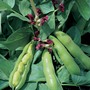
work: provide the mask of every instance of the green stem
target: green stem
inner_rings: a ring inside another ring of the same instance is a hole
[[[33,0],[30,0],[33,11],[34,11],[35,17],[39,17],[38,16],[35,5]]]
[[[74,86],[78,87],[78,85],[74,84],[62,84],[62,86]]]
[[[37,22],[35,23],[39,23],[37,21],[39,20],[38,13],[37,13],[35,5],[33,0],[30,0],[31,5],[34,13],[35,15],[35,19],[33,19]],[[40,29],[40,26],[38,25],[35,26],[39,29]]]

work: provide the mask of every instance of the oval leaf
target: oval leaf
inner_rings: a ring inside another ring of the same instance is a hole
[[[80,13],[84,19],[88,20],[90,17],[90,7],[86,1],[87,0],[76,0],[77,6]]]
[[[13,8],[15,4],[15,0],[4,0],[2,1],[6,3],[12,8]]]
[[[29,27],[25,28],[23,28],[19,30],[17,30],[12,34],[8,37],[6,41],[2,42],[2,44],[6,46],[9,50],[13,50],[19,47],[20,46],[25,46],[27,42],[28,43],[31,36],[32,38],[31,32]]]
[[[0,1],[0,11],[8,10],[12,10],[10,6],[4,2],[2,1]]]

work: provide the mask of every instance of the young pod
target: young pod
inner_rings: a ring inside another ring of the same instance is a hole
[[[13,76],[16,71],[17,71],[19,63],[21,62],[21,60],[25,54],[30,44],[29,42],[24,48],[22,52],[19,56],[16,62],[13,70],[10,75],[9,80],[9,85],[10,87],[14,87],[12,83]]]
[[[22,57],[24,56],[25,52],[22,52],[18,58],[15,64],[14,68],[9,77],[9,86],[12,87],[16,87],[12,84],[12,80],[15,72],[18,70],[18,66],[21,61]],[[26,48],[25,47],[25,49],[26,49]]]
[[[51,54],[47,51],[49,50],[44,50],[43,54],[42,55],[43,69],[46,80],[48,88],[51,90],[63,90],[63,89],[60,83],[56,77],[55,71],[53,66]]]
[[[28,54],[30,54],[30,56],[28,60],[26,60],[27,62],[27,64],[25,64],[25,68],[22,75],[22,78],[19,83],[15,88],[17,90],[19,90],[24,84],[26,80],[28,72],[29,72],[30,68],[30,66],[32,62],[34,55],[34,51],[35,47],[34,46],[34,42],[33,42],[29,45],[28,49],[29,48],[27,51]],[[28,50],[30,50],[30,53],[28,53]]]
[[[71,74],[74,74],[79,75],[80,73],[80,69],[78,65],[76,63],[73,58],[66,49],[60,42],[58,39],[53,36],[48,37],[54,42],[54,47],[62,61],[67,69]]]
[[[20,55],[18,59],[16,62],[15,66],[12,72],[11,71],[10,78],[9,78],[9,84],[11,88],[15,88],[15,90],[20,90],[21,87],[23,86],[26,80],[26,78],[29,71],[31,63],[33,59],[33,56],[34,56],[34,41],[32,41],[28,44],[28,48],[26,44],[25,48],[23,49],[23,52]],[[22,60],[24,56],[24,55],[27,55],[28,54],[28,58],[26,57],[24,62]],[[30,46],[32,48],[30,49],[30,53],[27,53],[27,51]],[[18,78],[17,76],[19,76]],[[18,72],[16,73],[16,72]],[[26,47],[27,47],[27,48]],[[24,51],[25,50],[25,51]],[[30,54],[30,55],[29,55]],[[32,56],[31,56],[32,55]],[[16,77],[17,77],[17,78]],[[20,78],[19,78],[20,77]]]
[[[77,58],[77,60],[81,63],[84,68],[90,70],[90,57],[89,57],[82,51],[80,47],[76,44],[75,43],[68,34],[65,33],[61,31],[56,31],[58,32],[55,32],[56,37],[57,37],[68,50],[72,55],[73,56],[76,58]]]

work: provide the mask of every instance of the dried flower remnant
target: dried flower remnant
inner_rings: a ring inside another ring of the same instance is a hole
[[[38,50],[46,46],[45,45],[45,44],[41,42],[39,42],[36,47],[36,50]]]
[[[53,41],[49,39],[47,39],[46,42],[48,44],[53,44]]]
[[[30,21],[30,24],[34,25],[35,24],[34,17],[32,14],[29,14],[27,15]]]
[[[59,10],[62,12],[64,12],[64,1],[61,1],[60,5],[59,2],[56,0],[52,0],[53,5],[56,9],[58,4],[59,5],[58,7],[58,11]]]
[[[42,13],[40,9],[38,8],[36,8],[36,9],[38,16]]]
[[[33,40],[36,41],[41,41],[40,37],[39,39],[38,36],[40,32],[37,30],[34,32],[34,35]]]
[[[27,15],[30,20],[33,21],[34,20],[34,16],[31,14],[29,14]]]
[[[64,5],[65,4],[61,3],[60,2],[59,7],[58,9],[62,12],[64,12],[64,8],[65,10]]]
[[[48,48],[48,50],[51,54],[52,51],[52,48]]]
[[[52,1],[54,8],[56,4],[58,4],[57,0],[52,0]]]
[[[41,18],[41,25],[42,25],[48,20],[48,16],[47,15]]]
[[[37,44],[36,49],[37,50],[39,50],[41,48],[41,44]]]
[[[46,48],[50,51],[48,52],[52,52],[52,50],[51,46],[53,43],[53,41],[49,39],[42,41],[38,40],[36,41],[40,41],[39,42],[36,47],[36,50],[38,50],[42,48]]]
[[[34,37],[33,40],[36,41],[41,41],[40,38],[36,37]]]
[[[48,16],[47,15],[43,17],[40,19],[36,17],[34,18],[35,17],[31,14],[29,14],[27,15],[30,21],[30,24],[34,25],[41,26],[48,20]]]
[[[35,30],[34,36],[35,34],[35,38],[36,36],[37,38],[40,33],[38,29],[36,32]]]

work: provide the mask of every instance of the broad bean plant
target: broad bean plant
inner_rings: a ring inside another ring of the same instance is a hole
[[[90,82],[90,39],[89,41],[90,35],[90,0],[0,0],[0,90],[67,90],[72,90],[70,86],[74,86],[75,90],[85,90],[81,87],[83,86],[87,86],[88,90],[89,90]]]

